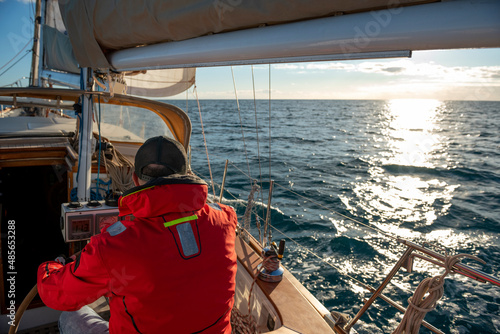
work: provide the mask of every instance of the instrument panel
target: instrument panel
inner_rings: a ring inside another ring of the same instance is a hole
[[[91,201],[87,202],[77,202],[63,203],[61,206],[61,231],[65,242],[72,242],[76,241],[87,240],[94,235],[100,234],[102,229],[113,224],[118,221],[119,211],[117,207],[106,205],[105,201]]]

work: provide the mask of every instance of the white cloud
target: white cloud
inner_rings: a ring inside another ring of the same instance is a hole
[[[437,79],[441,82],[475,82],[479,80],[494,81],[500,81],[500,66],[479,66],[475,67],[463,66],[458,66],[450,67],[437,64],[430,62],[417,64],[409,60],[400,60],[389,62],[364,62],[358,65],[356,70],[363,73],[372,73],[381,74],[389,76],[408,76],[420,78],[425,77],[432,79]]]
[[[459,82],[476,82],[480,81],[495,82],[500,82],[500,66],[446,66],[430,62],[417,64],[408,60],[401,60],[397,61],[383,63],[367,62],[360,64],[357,68],[358,72],[371,73],[377,73],[389,76],[402,76],[420,78],[426,78],[437,81],[454,83]]]
[[[500,84],[495,85],[479,83],[462,83],[453,85],[449,83],[441,82],[407,81],[409,82],[394,81],[382,84],[364,85],[357,86],[354,93],[364,98],[383,99],[392,98],[420,98],[446,100],[499,100],[500,96]]]
[[[281,70],[293,70],[304,69],[304,67],[303,65],[291,64],[276,64],[272,66],[272,69]]]
[[[500,66],[491,61],[492,66],[464,66],[454,66],[416,59],[390,59],[386,60],[341,61],[306,63],[276,64],[272,65],[272,98],[277,99],[383,99],[406,98],[421,98],[445,100],[500,100]],[[210,75],[207,85],[207,92],[201,97],[204,90],[200,89],[200,98],[234,98],[234,92],[231,85],[224,86],[220,91],[214,91],[212,77]],[[253,99],[252,80],[244,68],[238,78],[238,97],[242,99]],[[268,76],[256,76],[256,99],[267,99],[269,95]],[[260,68],[268,70],[268,66],[261,66]],[[197,86],[201,87],[201,79]],[[246,79],[242,78],[243,73]]]
[[[338,62],[335,62],[331,63],[313,63],[306,65],[306,69],[317,70],[347,70],[352,71],[350,70],[355,70],[355,65],[346,63]]]
[[[405,60],[385,61],[368,61],[355,64],[340,62],[311,63],[303,65],[299,64],[282,64],[274,65],[272,69],[281,70],[293,70],[300,74],[308,74],[306,70],[327,71],[331,70],[338,71],[344,71],[371,74],[380,74],[388,76],[400,76],[420,78],[426,78],[443,82],[476,82],[479,80],[491,82],[500,82],[500,66],[478,66],[474,67],[468,66],[445,66],[431,62],[423,63],[416,63],[410,60],[404,59]]]

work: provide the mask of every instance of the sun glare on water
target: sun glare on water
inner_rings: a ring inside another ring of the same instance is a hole
[[[383,131],[388,143],[391,152],[387,159],[389,163],[406,166],[418,166],[433,167],[431,160],[433,151],[440,145],[441,137],[434,132],[438,127],[438,116],[439,111],[442,106],[442,102],[437,100],[429,100],[408,99],[404,100],[392,100],[388,102],[386,116],[388,121],[388,125]]]
[[[403,223],[414,222],[416,226],[431,225],[440,216],[444,215],[449,208],[454,189],[459,185],[450,185],[440,179],[435,170],[444,167],[441,162],[447,153],[446,144],[446,139],[439,133],[440,119],[445,106],[443,102],[436,100],[390,100],[381,112],[377,129],[377,149],[372,152],[368,158],[371,163],[368,180],[362,178],[354,185],[353,190],[359,207],[363,209],[366,218],[373,219],[375,224],[385,224],[389,222],[397,226]],[[401,228],[399,235],[404,237],[408,228]],[[436,201],[442,204],[436,206]]]

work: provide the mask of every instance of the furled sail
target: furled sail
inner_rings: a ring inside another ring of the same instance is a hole
[[[137,71],[153,69],[269,63],[410,56],[412,50],[424,50],[493,47],[500,47],[500,2],[496,0],[366,0],[360,1],[338,0],[257,0],[253,1],[233,0],[119,0],[110,5],[107,1],[89,0],[60,0],[61,12],[79,63],[83,66],[124,71]]]
[[[80,67],[86,67],[81,65],[75,56],[80,54],[80,49],[75,53],[69,37],[59,9],[59,5],[57,0],[48,0],[44,2],[45,6],[45,16],[42,22],[43,59],[42,78],[50,84],[64,85],[79,88],[79,83]],[[150,97],[165,97],[178,94],[186,90],[194,84],[195,80],[195,69],[187,69],[179,68],[177,69],[165,70],[161,69],[129,73],[125,73],[120,79],[125,82],[127,90],[127,94]],[[105,80],[111,76],[102,75],[101,77]]]
[[[172,96],[183,92],[190,88],[195,82],[195,78],[196,68],[177,68],[179,69],[149,70],[147,72],[136,75],[125,76],[125,79],[127,87],[127,94],[140,96],[153,97],[163,97]]]
[[[254,1],[232,0],[183,0],[171,1],[123,0],[112,6],[106,1],[88,0],[66,0],[60,2],[61,10],[74,47],[79,50],[77,58],[82,66],[97,68],[112,68],[106,57],[107,52],[128,48],[165,42],[185,40],[209,34],[310,19],[355,12],[366,11],[422,2],[421,0],[368,0],[360,1],[338,0],[333,1],[315,0],[258,0]]]

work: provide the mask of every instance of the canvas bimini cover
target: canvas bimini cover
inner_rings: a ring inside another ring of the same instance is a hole
[[[43,54],[44,52],[42,77],[50,83],[68,86],[75,88],[79,88],[80,67],[88,67],[87,63],[81,63],[82,58],[78,46],[74,49],[71,42],[59,9],[59,4],[57,0],[48,0],[44,2],[45,6],[45,14],[42,26]],[[194,84],[196,72],[194,68],[187,69],[181,68],[176,69],[162,70],[163,69],[144,71],[123,76],[127,89],[127,94],[148,97],[166,97],[178,94],[188,89]],[[96,69],[103,68],[107,70],[111,67],[89,66]],[[62,73],[70,75],[61,76]],[[78,14],[83,17],[82,13]]]

